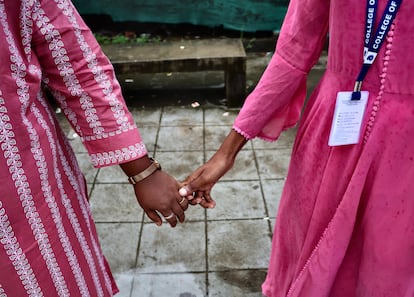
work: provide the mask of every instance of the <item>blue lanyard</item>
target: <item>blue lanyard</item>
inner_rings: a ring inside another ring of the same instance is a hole
[[[402,0],[389,0],[373,39],[373,30],[378,4],[378,0],[367,0],[367,8],[365,28],[364,43],[363,65],[357,78],[352,96],[352,100],[359,100],[361,97],[361,92],[362,83],[366,76],[371,66],[374,62],[392,24],[401,5]]]

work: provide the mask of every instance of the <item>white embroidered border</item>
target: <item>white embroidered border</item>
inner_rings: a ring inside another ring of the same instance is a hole
[[[115,151],[104,152],[104,153],[91,154],[91,160],[94,166],[116,164],[118,164],[123,161],[127,161],[140,156],[144,155],[147,151],[144,142],[140,142],[133,146]],[[60,104],[67,118],[72,124],[75,128],[76,132],[81,136],[81,129],[77,124],[77,120],[76,115],[67,105],[66,101],[63,95],[56,91],[52,90],[52,93],[55,98]]]
[[[26,217],[38,244],[40,250],[59,296],[69,296],[69,292],[66,284],[59,267],[49,241],[47,233],[46,233],[40,217],[34,205],[33,199],[25,173],[22,167],[21,158],[17,147],[15,138],[9,139],[9,146],[2,147],[9,166],[9,170],[15,183],[16,190],[19,194]],[[24,78],[26,74],[26,67],[19,54],[14,40],[8,26],[6,12],[5,14],[4,0],[0,0],[0,19],[11,53],[11,65],[12,75],[16,82],[18,89],[18,93],[19,99],[22,105],[22,119],[28,130],[32,141],[36,141],[36,136],[30,123],[25,116],[25,110],[28,105],[28,87]],[[12,125],[7,122],[8,129],[12,130]]]
[[[57,170],[55,174],[58,181],[60,193],[61,193],[62,204],[65,206],[65,210],[70,221],[75,234],[82,249],[82,251],[87,262],[96,288],[98,292],[98,296],[104,296],[101,284],[100,283],[97,271],[95,262],[91,251],[89,247],[83,231],[79,223],[79,220],[74,210],[73,209],[71,201],[68,197],[63,188],[62,179],[61,175]],[[41,124],[45,130],[48,135],[49,140],[55,152],[57,150],[60,159],[64,168],[64,170],[70,181],[77,184],[80,184],[76,181],[75,174],[66,168],[67,161],[65,158],[62,150],[58,143],[55,143],[51,134],[49,127],[42,121]],[[53,117],[50,113],[47,107],[47,103],[38,95],[38,100],[43,106],[48,113],[49,121],[53,124],[54,122]],[[85,200],[84,196],[80,194],[81,197],[77,200]],[[93,242],[94,240],[93,233],[89,233]],[[90,216],[88,216],[87,221],[87,226],[90,219]],[[97,258],[101,257],[101,254],[97,254]],[[53,162],[57,164],[57,160]]]
[[[46,168],[46,164],[38,160],[38,164],[44,165],[38,169],[41,174],[41,179],[42,189],[52,215],[55,224],[58,231],[58,235],[61,242],[72,271],[74,275],[81,294],[81,296],[90,296],[86,282],[77,258],[74,252],[68,236],[67,235],[64,228],[62,218],[54,196],[53,196],[49,182],[49,178],[48,169]],[[48,126],[37,107],[33,104],[31,107],[31,111],[36,117],[38,122],[46,132],[49,142],[53,157],[54,176],[57,182],[60,192],[61,200],[69,200],[68,204],[63,201],[62,205],[67,208],[70,207],[70,201],[66,195],[58,168],[56,144],[54,143],[54,139]],[[75,233],[77,234],[78,230],[74,229]],[[78,220],[75,218],[76,224]]]
[[[140,156],[144,155],[146,151],[146,148],[143,142],[141,142],[134,145],[117,150],[94,154],[91,154],[91,161],[95,167],[104,165],[117,164],[122,163],[120,162],[131,160]]]

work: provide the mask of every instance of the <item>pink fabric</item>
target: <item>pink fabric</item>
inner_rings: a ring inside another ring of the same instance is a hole
[[[235,122],[234,128],[245,135],[275,140],[281,132],[299,119],[300,109],[304,99],[304,78],[318,57],[328,28],[330,39],[327,70],[320,83],[309,99],[300,122],[292,154],[291,162],[277,217],[267,278],[263,285],[264,295],[271,297],[321,297],[414,296],[414,142],[410,140],[414,134],[414,66],[412,34],[414,30],[412,18],[414,2],[404,1],[390,33],[363,85],[370,93],[360,144],[335,147],[327,146],[337,91],[351,91],[362,62],[363,40],[366,2],[357,0],[292,0],[283,26],[274,57],[254,92],[250,95]],[[384,10],[387,0],[379,0],[379,16]]]
[[[0,296],[112,296],[117,290],[108,267],[102,254],[87,198],[84,179],[72,151],[55,118],[54,112],[41,90],[41,79],[51,90],[73,126],[82,138],[95,166],[117,164],[144,156],[146,150],[133,120],[124,103],[120,88],[108,59],[103,55],[91,33],[68,0],[36,0],[32,1],[16,0],[0,0],[0,41],[1,45],[0,66],[0,244]]]

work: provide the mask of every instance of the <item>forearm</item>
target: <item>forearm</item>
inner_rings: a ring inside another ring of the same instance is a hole
[[[152,163],[151,159],[146,155],[136,160],[135,160],[120,164],[121,168],[128,177],[133,176],[143,171],[151,165]]]
[[[229,134],[228,134],[220,147],[217,152],[217,154],[221,154],[225,157],[229,159],[234,160],[239,152],[247,142],[248,140],[238,133],[232,129]]]
[[[221,177],[232,168],[238,153],[248,141],[246,138],[232,129],[226,137],[220,147],[209,161],[200,167],[189,176],[183,183],[185,186],[180,189],[180,195],[187,196],[190,201],[191,199],[191,204],[200,204],[207,209],[215,206],[215,203],[210,194],[212,188]]]

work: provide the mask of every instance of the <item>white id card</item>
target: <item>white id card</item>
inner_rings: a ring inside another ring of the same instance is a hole
[[[369,91],[361,91],[361,99],[357,100],[351,100],[352,92],[338,92],[336,103],[328,144],[330,146],[337,146],[353,144],[357,144],[360,138],[362,122],[368,100]]]

